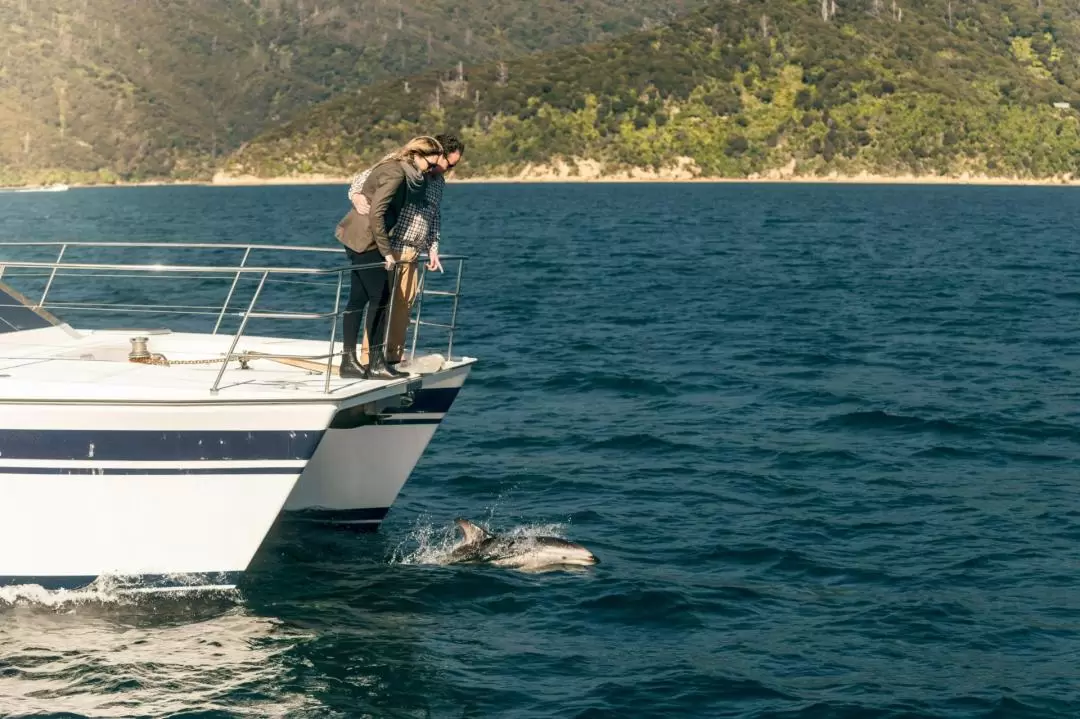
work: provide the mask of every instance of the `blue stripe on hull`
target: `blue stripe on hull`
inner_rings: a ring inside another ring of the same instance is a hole
[[[448,387],[446,388],[437,388],[421,389],[414,394],[412,403],[407,407],[395,410],[394,414],[403,413],[444,413],[449,411],[461,388],[457,387]]]
[[[185,574],[181,580],[172,575],[142,575],[137,578],[125,577],[117,582],[114,588],[118,591],[174,591],[183,590],[192,591],[236,585],[243,573],[238,571],[213,573]],[[47,590],[75,590],[85,588],[99,578],[95,575],[77,576],[0,576],[0,586],[38,585]]]
[[[16,467],[0,466],[0,476],[11,474],[55,475],[80,475],[101,476],[124,475],[188,475],[299,474],[303,471],[304,467],[236,467],[214,468],[162,468],[60,467]]]
[[[0,429],[0,457],[8,459],[130,461],[297,460],[309,460],[323,435],[323,431],[193,431],[101,430],[24,430]]]
[[[327,520],[314,520],[295,517],[295,512],[288,512],[282,515],[282,521],[290,526],[296,527],[313,528],[318,527],[336,531],[340,530],[360,534],[377,533],[382,523],[376,521],[366,522],[346,522]]]
[[[395,416],[387,418],[380,418],[375,426],[396,426],[407,425],[411,426],[420,425],[437,425],[441,423],[443,417],[435,418],[417,418],[399,417]]]
[[[312,509],[290,510],[284,515],[292,519],[322,522],[371,522],[376,523],[384,519],[389,511],[390,507],[380,508],[332,509]]]
[[[407,416],[448,412],[459,392],[461,387],[421,389],[410,395],[402,395],[402,401],[408,403],[397,406],[387,406],[382,409],[380,414],[371,414],[363,404],[339,411],[333,418],[330,424],[330,429],[352,429],[365,426],[380,425],[433,424],[441,423],[441,418],[411,417]]]
[[[336,531],[341,531],[359,534],[369,534],[378,532],[381,525],[379,522],[345,522],[302,520],[293,519],[289,521],[295,525],[302,525],[306,527],[318,526]]]

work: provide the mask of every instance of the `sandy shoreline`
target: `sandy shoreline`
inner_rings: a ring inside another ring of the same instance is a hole
[[[625,167],[611,166],[593,158],[559,158],[543,163],[529,163],[505,173],[470,177],[448,177],[449,182],[480,184],[603,183],[675,183],[778,184],[782,183],[815,184],[912,185],[969,185],[1042,186],[1080,185],[1080,179],[1067,175],[1037,179],[999,176],[967,171],[950,175],[918,175],[909,173],[888,175],[865,172],[848,174],[832,171],[823,175],[798,173],[798,162],[793,159],[785,165],[745,177],[726,177],[706,176],[692,157],[678,157],[670,165],[660,168]],[[265,178],[241,173],[231,174],[226,170],[219,170],[210,181],[216,186],[255,186],[297,184],[348,184],[350,177],[321,174]]]

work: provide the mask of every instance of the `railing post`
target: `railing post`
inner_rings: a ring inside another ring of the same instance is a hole
[[[238,270],[235,276],[225,301],[219,314],[213,330],[211,334],[216,335],[221,324],[224,316],[230,303],[242,273]],[[240,265],[241,268],[245,267],[252,249],[249,245],[246,249]]]
[[[326,375],[324,385],[324,394],[330,394],[330,382],[334,356],[334,343],[336,336],[336,330],[338,319],[341,292],[343,281],[343,271],[338,271],[338,279],[330,335]]]
[[[385,327],[382,348],[382,356],[385,361],[387,353],[389,334],[393,317],[394,300],[399,281],[400,267],[401,263],[395,262],[393,272],[391,273],[389,302],[385,316]],[[369,350],[369,364],[372,359],[370,352],[375,348],[371,347]]]
[[[241,336],[246,328],[247,323],[261,293],[268,277],[269,271],[264,271],[256,290],[243,317],[242,321],[226,355],[211,390],[211,394],[217,394],[220,382]]]
[[[57,266],[61,261],[64,254],[67,248],[67,244],[63,244],[50,274],[49,279],[44,290],[41,298],[37,306],[37,310],[44,307],[45,300],[53,282],[57,272]]]
[[[449,338],[446,361],[450,362],[452,358],[452,350],[455,328],[456,330],[456,316],[458,307],[464,260],[458,260],[459,264],[454,295],[452,314],[450,325]]]
[[[420,275],[416,295],[416,316],[413,326],[413,333],[410,354],[410,363],[415,359],[415,355],[420,327],[422,308],[422,301],[427,269],[425,264],[420,267]]]

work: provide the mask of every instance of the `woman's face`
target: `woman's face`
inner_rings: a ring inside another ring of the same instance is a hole
[[[427,171],[433,171],[444,172],[448,169],[449,165],[448,161],[445,155],[440,154],[438,155],[429,155],[424,158],[428,161]]]

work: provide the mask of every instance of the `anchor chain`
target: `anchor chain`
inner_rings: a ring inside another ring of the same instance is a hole
[[[132,349],[128,356],[129,362],[160,366],[187,365],[207,365],[238,360],[242,369],[249,369],[249,363],[254,359],[319,360],[327,360],[333,357],[337,357],[339,353],[328,354],[313,356],[275,355],[247,350],[239,354],[233,354],[227,357],[205,359],[177,360],[170,361],[163,354],[150,352],[147,347],[148,337],[131,337]]]
[[[197,359],[191,360],[169,360],[164,356],[159,354],[148,356],[130,357],[129,361],[137,363],[160,366],[189,365],[198,365],[203,364],[207,365],[230,361],[239,361],[242,369],[248,369],[248,364],[253,357],[245,353],[241,355],[234,355],[228,358]]]
[[[160,366],[215,364],[228,361],[236,361],[240,363],[242,369],[248,369],[251,361],[255,359],[285,359],[317,361],[339,356],[339,354],[313,356],[273,355],[246,351],[238,355],[235,354],[227,358],[198,359],[186,360],[168,360],[164,355],[156,354],[145,356],[129,356],[129,362]]]

